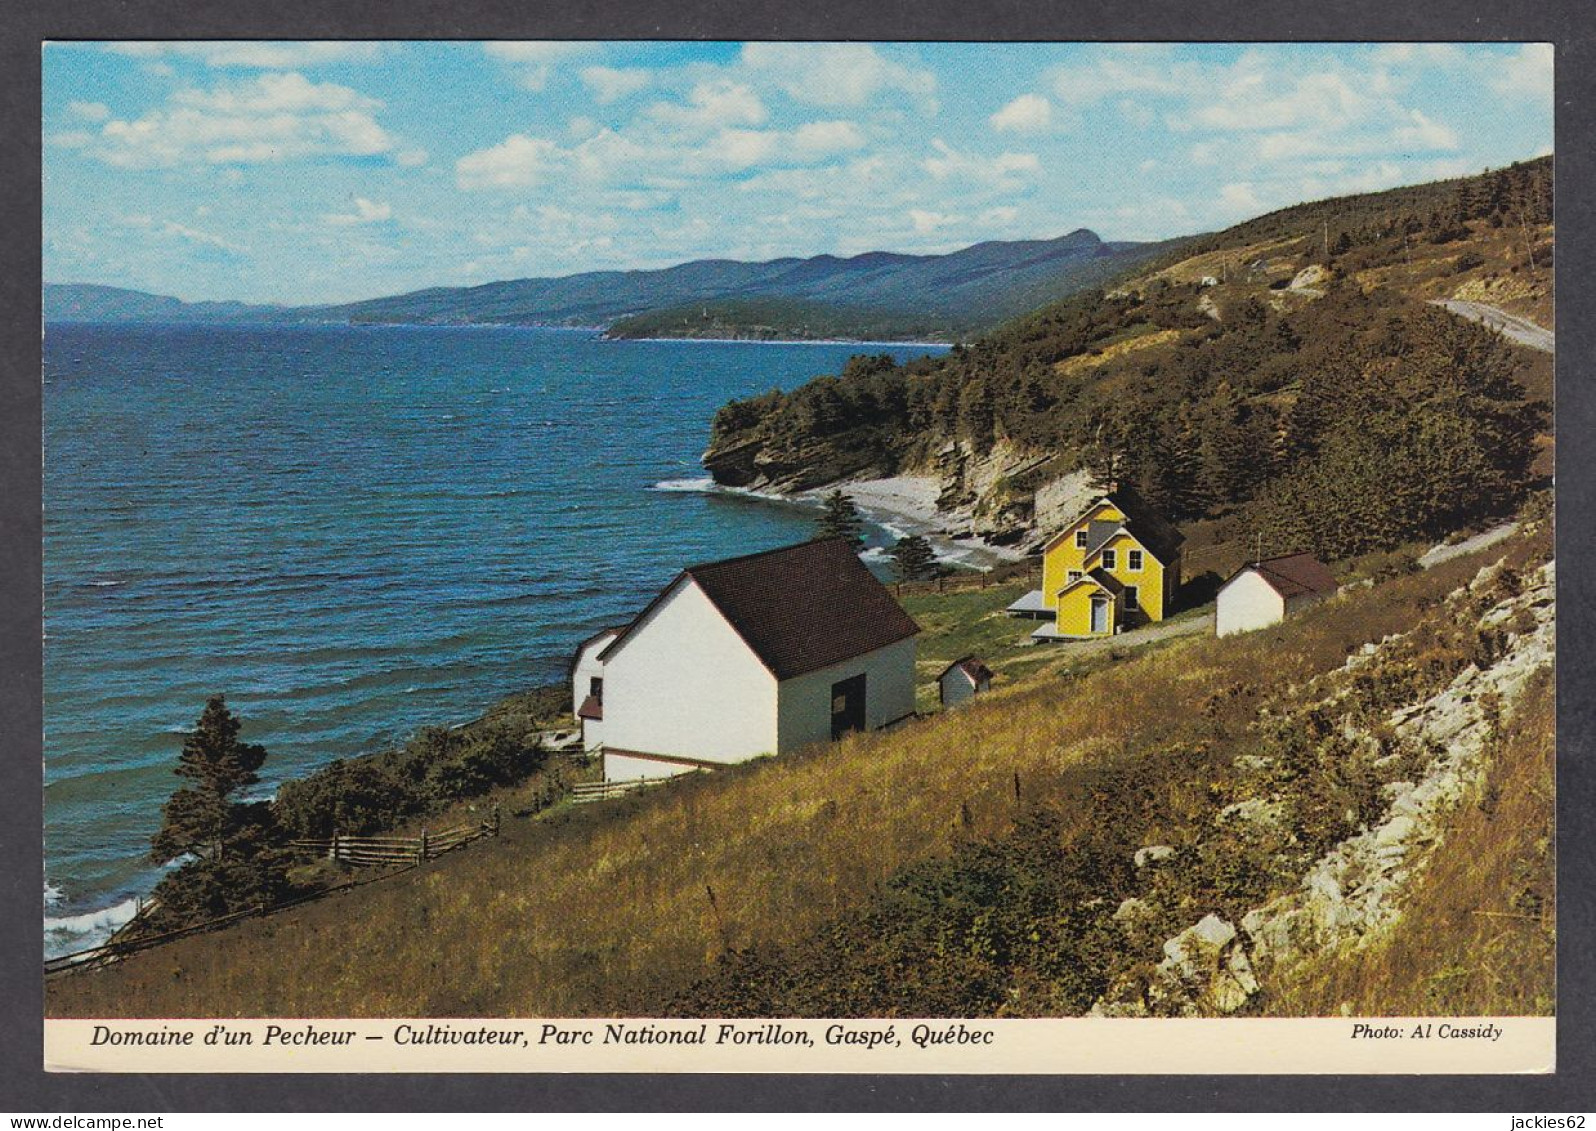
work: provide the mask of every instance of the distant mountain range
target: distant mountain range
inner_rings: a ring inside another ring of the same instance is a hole
[[[940,256],[873,252],[846,258],[827,255],[756,262],[699,260],[657,270],[591,272],[556,278],[531,278],[458,288],[438,288],[345,304],[290,307],[224,302],[185,303],[178,299],[101,285],[45,284],[44,306],[46,322],[187,323],[385,323],[603,326],[616,336],[849,337],[950,337],[967,334],[1104,281],[1163,252],[1180,241],[1151,244],[1103,241],[1085,228],[1052,240],[986,242]]]

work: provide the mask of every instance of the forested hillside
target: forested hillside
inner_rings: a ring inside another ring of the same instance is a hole
[[[1148,273],[1046,307],[946,356],[898,365],[884,357],[856,357],[840,375],[724,407],[715,419],[705,464],[720,483],[778,489],[810,487],[846,476],[919,471],[944,475],[948,498],[960,493],[958,463],[997,457],[1024,470],[995,480],[978,503],[998,535],[1023,535],[1034,518],[1029,501],[1050,479],[1079,469],[1133,484],[1176,522],[1242,510],[1268,541],[1342,557],[1415,536],[1437,534],[1510,506],[1531,479],[1550,394],[1549,361],[1428,304],[1428,300],[1468,296],[1545,318],[1551,295],[1551,167],[1548,159],[1469,179],[1299,206],[1194,242]]]

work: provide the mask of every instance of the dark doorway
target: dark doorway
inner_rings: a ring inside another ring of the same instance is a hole
[[[835,741],[851,731],[863,731],[866,724],[866,674],[860,674],[834,684],[831,691],[831,738]]]

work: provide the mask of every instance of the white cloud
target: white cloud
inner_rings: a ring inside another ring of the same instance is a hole
[[[463,189],[494,187],[523,187],[537,184],[563,157],[563,152],[552,141],[515,134],[498,145],[460,157],[456,164],[457,184]]]
[[[893,61],[869,44],[748,43],[741,52],[742,64],[798,101],[827,107],[860,106],[889,91],[927,99],[934,93],[936,84],[934,74]]]
[[[583,69],[580,73],[581,79],[593,92],[596,99],[602,104],[614,102],[647,88],[653,81],[652,71],[642,68],[617,68],[595,65]]]
[[[244,248],[219,236],[169,220],[161,220],[145,214],[121,216],[121,222],[124,226],[152,233],[158,236],[175,239],[210,251],[223,253],[228,257],[243,257],[246,253]]]
[[[1004,152],[994,157],[986,157],[960,152],[941,139],[933,139],[932,144],[938,155],[925,159],[921,165],[938,181],[960,176],[980,183],[993,184],[1011,181],[1020,175],[1034,174],[1040,171],[1040,162],[1036,155],[1031,153]]]
[[[111,112],[107,106],[99,102],[71,101],[68,105],[68,111],[75,116],[93,122],[103,122],[111,117]]]
[[[1531,43],[1523,46],[1505,61],[1494,65],[1491,85],[1498,93],[1550,100],[1553,92],[1554,49],[1550,43]]]
[[[235,41],[136,42],[112,44],[107,49],[113,53],[148,59],[168,57],[197,59],[213,68],[255,68],[271,70],[297,70],[321,65],[374,62],[383,54],[378,44],[359,42],[278,42],[239,40]]]
[[[1336,129],[1367,118],[1377,110],[1377,103],[1339,74],[1328,72],[1304,75],[1292,80],[1261,70],[1246,69],[1223,87],[1219,99],[1197,109],[1191,116],[1192,123],[1208,129],[1231,131],[1253,131],[1307,125],[1322,129]]]
[[[945,213],[921,209],[910,209],[908,215],[915,231],[920,234],[928,234],[943,228],[950,227],[962,222],[963,217],[956,214]]]
[[[1257,213],[1264,211],[1264,206],[1257,196],[1253,183],[1247,182],[1236,182],[1223,185],[1220,191],[1220,200],[1226,210],[1235,213]]]
[[[742,129],[727,129],[719,132],[702,146],[702,153],[712,160],[734,170],[746,169],[764,161],[776,151],[779,135],[773,132]]]
[[[167,167],[188,164],[262,164],[315,156],[376,156],[389,153],[397,144],[372,115],[383,104],[348,87],[330,83],[313,83],[297,73],[264,75],[241,85],[205,90],[187,88],[173,93],[166,108],[153,110],[134,120],[107,120],[88,151],[109,165],[125,168]]]
[[[990,124],[1000,132],[1032,133],[1047,129],[1052,122],[1052,105],[1045,97],[1027,93],[1019,96],[990,116]]]
[[[392,218],[392,208],[387,202],[375,202],[363,197],[356,197],[353,201],[354,208],[353,212],[328,214],[323,217],[327,223],[337,226],[344,226],[374,224],[386,222]]]
[[[797,150],[810,154],[830,154],[863,149],[866,143],[865,137],[857,125],[848,121],[833,120],[809,122],[801,126],[794,132],[792,142]]]
[[[590,53],[595,49],[591,44],[580,42],[542,41],[501,41],[484,44],[484,51],[488,56],[510,66],[522,88],[535,93],[543,91],[552,75],[555,64]]]
[[[1162,95],[1176,95],[1188,92],[1193,64],[1171,65],[1160,45],[1122,45],[1106,49],[1092,62],[1083,66],[1062,68],[1054,72],[1052,83],[1054,93],[1068,105],[1081,105],[1094,103],[1113,96],[1136,93]]]
[[[727,80],[698,82],[691,90],[686,104],[663,102],[653,104],[646,112],[649,117],[661,122],[688,128],[714,128],[736,126],[758,126],[766,121],[768,113],[760,98],[749,86]]]

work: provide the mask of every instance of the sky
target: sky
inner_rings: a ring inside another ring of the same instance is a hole
[[[1471,173],[1552,152],[1552,49],[1548,44],[1120,45],[1062,44],[368,42],[48,43],[43,56],[45,280],[112,284],[184,298],[309,304],[596,269],[659,267],[696,258],[759,259],[872,251],[945,252],[985,240],[1049,238],[1086,226],[1108,240],[1150,240],[1216,229],[1295,202]]]

